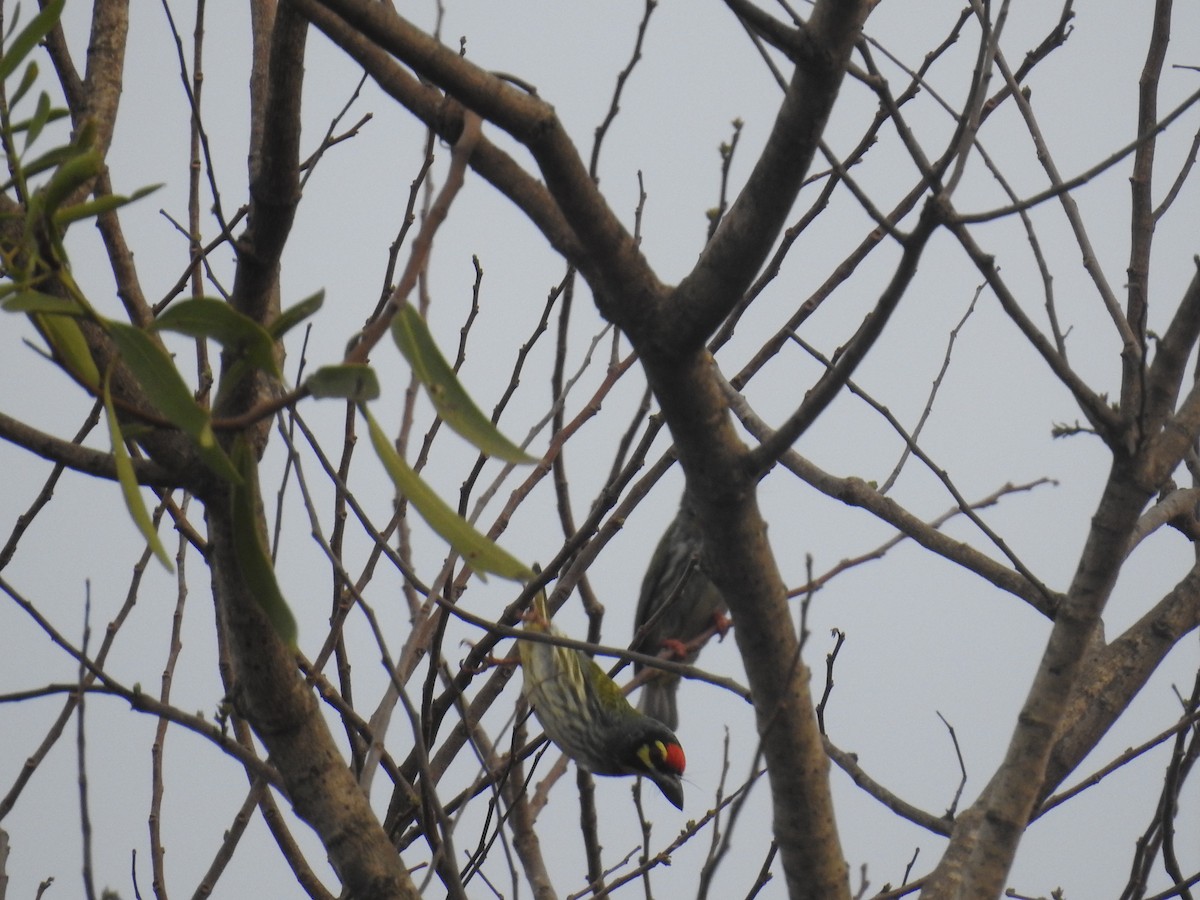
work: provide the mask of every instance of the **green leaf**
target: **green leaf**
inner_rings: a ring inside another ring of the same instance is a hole
[[[33,117],[25,119],[12,123],[11,129],[14,134],[30,131],[32,129],[42,129],[47,124],[66,118],[69,114],[67,110],[61,107],[51,107],[44,111],[45,120],[40,119],[43,114],[39,103],[39,108]],[[67,144],[55,149],[70,149],[72,145]],[[32,143],[33,138],[26,138],[26,148]],[[40,96],[48,99],[48,95],[43,92]]]
[[[31,60],[26,67],[21,80],[17,88],[13,93],[9,101],[9,106],[10,110],[15,108],[36,82],[39,71],[36,60]]]
[[[108,332],[120,351],[122,361],[129,369],[155,408],[170,422],[192,438],[206,463],[217,475],[228,481],[237,481],[239,477],[235,468],[217,442],[211,426],[210,412],[199,405],[164,348],[153,340],[146,332],[130,325],[109,320],[106,324]]]
[[[321,367],[306,379],[305,385],[311,394],[318,399],[339,398],[357,402],[363,402],[379,398],[381,391],[376,372],[367,364],[344,364]]]
[[[127,365],[157,410],[173,424],[198,439],[210,425],[208,412],[195,401],[192,392],[179,373],[167,352],[144,331],[128,324],[111,321],[107,323],[109,333],[120,351],[122,361]]]
[[[33,320],[53,351],[55,360],[62,366],[80,383],[93,390],[100,389],[100,374],[78,322],[73,316],[52,314],[34,313]]]
[[[275,355],[275,344],[268,331],[224,301],[212,298],[193,298],[174,303],[152,323],[151,329],[177,332],[196,338],[205,338],[214,340],[231,353],[239,354],[257,368],[264,369],[276,377],[281,377]]]
[[[42,130],[49,120],[53,111],[49,96],[44,90],[39,95],[38,101],[34,116],[30,119],[24,145],[26,150],[40,135]],[[31,62],[30,68],[37,69]]]
[[[119,420],[112,402],[109,380],[107,374],[103,381],[103,399],[110,436],[117,475],[125,503],[132,519],[154,554],[169,572],[174,572],[174,567],[160,539],[143,499],[124,440]]]
[[[152,325],[152,329],[174,331],[198,338],[215,340],[230,353],[231,360],[222,375],[217,404],[219,408],[223,398],[254,371],[264,370],[277,379],[282,377],[275,354],[275,344],[269,332],[248,317],[238,312],[226,302],[212,298],[196,298],[178,302],[167,309]]]
[[[309,297],[282,311],[279,317],[267,326],[267,330],[275,340],[279,340],[291,329],[307,318],[316,313],[324,303],[324,290],[320,290]]]
[[[53,148],[35,159],[21,164],[21,177],[27,179],[58,166],[78,152],[72,145],[64,145]],[[0,185],[0,190],[7,190],[13,186],[14,180],[9,180]]]
[[[405,497],[436,532],[478,573],[494,573],[504,578],[524,583],[534,576],[530,569],[476,529],[443,501],[403,459],[363,404],[360,409],[368,424],[372,445],[399,492]]]
[[[298,631],[296,622],[278,584],[260,523],[258,500],[257,462],[252,449],[242,436],[235,438],[233,450],[233,459],[240,476],[238,483],[231,486],[232,536],[236,560],[247,586],[260,605],[278,634],[292,648],[296,648]]]
[[[24,59],[45,37],[57,23],[65,5],[65,0],[51,0],[13,40],[4,50],[3,55],[0,59],[0,81],[6,80],[16,69]]]
[[[77,152],[60,165],[39,192],[43,214],[53,216],[72,193],[85,185],[103,171],[104,165],[103,158],[99,152],[94,150],[80,150],[76,148]]]
[[[159,189],[162,185],[156,184],[142,188],[128,196],[113,194],[104,195],[97,198],[57,210],[53,216],[55,225],[64,230],[72,222],[84,219],[93,218],[104,213],[126,206]]]
[[[414,307],[405,302],[392,321],[393,339],[412,367],[415,375],[425,387],[439,415],[451,428],[486,454],[512,463],[532,463],[537,461],[507,439],[481,411],[467,393],[436,345],[425,321]]]
[[[34,290],[19,290],[0,302],[0,307],[9,312],[26,313],[41,313],[74,316],[86,315],[86,311],[74,298],[54,296]]]

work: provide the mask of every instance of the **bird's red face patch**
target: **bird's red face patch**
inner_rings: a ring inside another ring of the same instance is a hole
[[[663,768],[677,775],[683,775],[686,763],[684,751],[678,743],[671,743],[665,746],[663,756]]]

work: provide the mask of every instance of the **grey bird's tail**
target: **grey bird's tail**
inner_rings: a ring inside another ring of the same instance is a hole
[[[642,688],[638,708],[645,714],[661,722],[674,731],[678,726],[677,692],[679,685],[679,678],[664,674],[648,683]]]

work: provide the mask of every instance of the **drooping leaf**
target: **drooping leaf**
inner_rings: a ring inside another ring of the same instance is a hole
[[[125,443],[120,423],[112,402],[109,380],[107,374],[103,381],[103,400],[111,441],[117,476],[124,500],[131,517],[154,554],[169,572],[174,572],[174,567],[156,530],[141,493]]]
[[[40,135],[42,130],[49,120],[53,110],[51,104],[49,95],[44,91],[39,94],[37,106],[34,115],[29,121],[24,144],[26,150]],[[31,62],[30,68],[35,68]]]
[[[32,160],[22,162],[20,176],[27,179],[58,166],[78,151],[70,145],[62,145],[51,149]],[[0,190],[7,190],[13,186],[14,180],[9,180],[0,185]]]
[[[195,401],[189,388],[164,349],[139,328],[124,323],[109,321],[107,330],[120,351],[122,360],[129,368],[156,409],[173,424],[194,437],[200,437],[210,425],[208,413]]]
[[[109,194],[56,210],[53,217],[55,225],[63,230],[74,221],[92,218],[107,212],[121,208],[159,189],[162,185],[156,184],[142,188],[127,196],[123,195]]]
[[[67,370],[80,383],[93,390],[98,390],[100,386],[100,374],[80,327],[73,315],[33,313],[35,323],[53,351],[55,360]]]
[[[14,109],[33,86],[36,82],[39,71],[36,60],[31,60],[27,65],[17,88],[12,94],[9,101],[9,108]]]
[[[21,290],[17,285],[17,291],[0,302],[0,307],[9,312],[24,313],[42,313],[58,315],[79,316],[86,314],[86,310],[73,298],[56,296],[29,289]]]
[[[39,104],[32,117],[14,122],[11,126],[12,132],[16,134],[33,131],[39,131],[50,123],[55,122],[67,117],[70,113],[65,108],[47,105],[43,103],[43,97],[48,104],[49,96],[43,91],[39,96]],[[37,137],[26,137],[26,149],[30,146]],[[68,144],[54,149],[70,149],[72,145]]]
[[[108,320],[106,329],[120,351],[122,361],[129,369],[152,404],[161,415],[192,438],[207,465],[218,475],[227,481],[237,481],[239,477],[236,470],[216,440],[211,424],[211,414],[197,402],[166,351],[145,332],[130,325]]]
[[[6,80],[16,69],[30,52],[44,39],[58,21],[65,5],[65,0],[50,0],[30,22],[4,49],[3,56],[0,56],[0,81]]]
[[[278,634],[291,647],[296,647],[298,631],[296,622],[278,584],[262,530],[259,526],[257,463],[252,448],[240,435],[234,442],[232,456],[240,477],[238,483],[231,486],[232,536],[236,560],[244,580]]]
[[[152,329],[177,332],[196,338],[206,338],[214,340],[227,350],[240,355],[253,365],[280,377],[274,350],[274,343],[268,331],[224,301],[211,298],[194,298],[181,301],[167,308],[152,324]]]
[[[267,330],[275,340],[279,340],[292,328],[318,311],[324,303],[324,290],[320,290],[294,305],[282,311],[278,318],[267,326]]]
[[[345,364],[321,367],[306,379],[305,385],[315,399],[339,398],[356,402],[364,402],[378,398],[381,392],[376,372],[368,365],[362,364]]]
[[[449,543],[476,572],[496,574],[504,578],[520,582],[528,581],[534,575],[530,569],[476,529],[443,501],[403,459],[363,404],[360,409],[368,424],[372,445],[398,490],[438,534]]]
[[[103,158],[99,152],[94,150],[81,150],[61,164],[54,172],[40,191],[40,211],[45,215],[54,216],[70,195],[101,173],[104,166]],[[36,208],[31,204],[31,212]]]
[[[394,317],[391,328],[394,340],[428,393],[439,415],[451,428],[486,454],[512,463],[531,463],[536,461],[504,436],[472,400],[435,343],[424,319],[414,307],[405,303]]]

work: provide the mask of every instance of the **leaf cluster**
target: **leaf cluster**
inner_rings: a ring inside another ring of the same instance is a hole
[[[18,201],[7,214],[11,224],[0,243],[0,309],[28,317],[47,345],[36,349],[103,404],[117,478],[131,518],[162,565],[174,570],[141,493],[130,449],[147,428],[170,428],[185,434],[200,460],[228,489],[238,537],[239,565],[279,634],[294,645],[296,624],[278,585],[258,520],[256,462],[251,448],[233,426],[224,426],[195,394],[161,339],[162,331],[217,343],[227,361],[215,405],[248,379],[263,374],[276,383],[284,381],[275,350],[286,334],[318,311],[325,299],[321,290],[285,310],[269,323],[258,322],[219,298],[195,297],[175,302],[144,327],[101,315],[73,279],[64,240],[70,225],[115,212],[158,189],[153,184],[123,196],[95,189],[107,166],[92,123],[84,122],[69,141],[32,154],[47,125],[68,115],[40,91],[30,113],[19,119],[14,113],[39,82],[39,69],[30,55],[58,23],[66,0],[51,0],[23,29],[9,28],[0,58],[0,136],[9,176],[0,191],[11,191]],[[397,489],[474,570],[520,581],[533,577],[529,568],[496,545],[444,502],[396,452],[366,407],[381,394],[378,376],[369,365],[349,361],[319,368],[298,388],[285,396],[290,404],[308,397],[340,399],[357,404],[369,424],[373,446]],[[535,461],[502,434],[474,403],[441,353],[420,313],[404,303],[392,322],[392,336],[445,423],[486,454],[515,464]],[[119,365],[131,377],[140,395],[135,403],[114,389],[114,371]],[[98,333],[116,349],[108,363],[99,366],[93,344]],[[20,68],[21,74],[11,94],[6,88]],[[218,435],[226,427],[233,433],[227,441]]]

